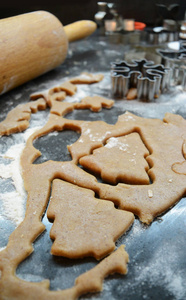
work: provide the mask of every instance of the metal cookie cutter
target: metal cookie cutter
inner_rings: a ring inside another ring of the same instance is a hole
[[[172,69],[172,74],[170,80],[172,86],[179,85],[181,85],[184,91],[185,90],[186,92],[186,45],[184,44],[181,45],[181,50],[177,51],[171,50],[166,50],[158,49],[157,51],[161,57],[162,61],[162,63],[166,66],[164,67],[168,67]]]
[[[154,61],[148,61],[143,59],[141,60],[133,60],[131,64],[127,63],[126,61],[122,61],[118,63],[111,63],[111,70],[112,92],[113,96],[117,98],[126,98],[129,89],[133,87],[137,89],[137,99],[144,99],[152,101],[158,96],[160,92],[163,92],[169,88],[170,76],[170,69],[161,65],[154,65]]]

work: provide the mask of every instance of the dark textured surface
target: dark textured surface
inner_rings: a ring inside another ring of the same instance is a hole
[[[175,206],[149,226],[142,225],[137,218],[130,230],[117,241],[117,246],[124,243],[130,258],[127,276],[113,275],[104,281],[103,292],[82,297],[82,299],[117,299],[136,300],[149,299],[182,300],[186,299],[186,257],[185,253],[186,243],[186,198],[182,198]],[[0,97],[0,119],[3,120],[10,109],[18,104],[27,102],[31,93],[56,85],[68,78],[78,74],[83,71],[96,72],[104,72],[105,78],[102,83],[88,86],[84,85],[78,87],[78,92],[74,97],[74,101],[79,100],[86,95],[98,94],[110,98],[110,80],[109,76],[110,62],[123,58],[124,52],[130,50],[127,46],[108,43],[106,39],[100,39],[95,37],[71,45],[66,62],[57,69],[18,88]],[[92,258],[77,260],[70,260],[65,258],[53,257],[50,253],[52,242],[49,236],[49,232],[52,224],[48,222],[46,214],[42,220],[46,226],[46,230],[34,243],[35,252],[18,267],[17,273],[20,278],[33,281],[40,281],[45,278],[50,278],[52,290],[70,288],[77,276],[97,264],[96,260]],[[140,116],[162,119],[165,112],[179,113],[186,118],[186,95],[177,87],[168,92],[155,101],[150,103],[141,101],[116,101],[115,107],[109,110],[104,109],[98,113],[94,113],[87,110],[76,110],[65,117],[69,119],[88,120],[103,120],[111,124],[116,123],[118,115],[128,110]],[[34,163],[40,163],[47,160],[71,160],[65,145],[75,142],[79,136],[75,131],[64,131],[57,134],[50,134],[35,141],[34,146],[41,151],[43,155]],[[5,247],[9,235],[15,226],[9,218],[3,215],[0,219],[0,247]],[[5,153],[9,147],[23,140],[22,134],[16,134],[9,137],[0,138],[0,152]],[[32,115],[30,127],[43,125],[47,119],[49,111],[48,110]],[[2,194],[13,189],[12,180],[1,178],[0,183],[0,204]],[[4,208],[1,204],[0,214]],[[7,163],[5,159],[1,158],[2,162]]]
[[[88,19],[93,20],[94,16],[98,9],[97,1],[93,0],[68,0],[70,1],[62,0],[47,1],[41,0],[30,0],[26,1],[20,0],[18,5],[14,0],[9,0],[7,1],[1,1],[0,6],[0,18],[10,17],[18,14],[25,13],[37,10],[45,10],[49,11],[58,17],[63,24],[65,25],[78,20],[84,19]],[[117,6],[119,12],[122,17],[126,19],[130,19],[131,18],[137,21],[144,22],[150,26],[155,26],[162,25],[162,20],[175,18],[177,20],[183,20],[186,7],[185,0],[163,0],[159,1],[137,0],[130,1],[124,0],[116,0],[112,2],[114,2]],[[176,14],[172,15],[169,10],[165,8],[159,9],[156,4],[161,4],[167,6],[168,9],[171,4],[179,4],[179,8]]]

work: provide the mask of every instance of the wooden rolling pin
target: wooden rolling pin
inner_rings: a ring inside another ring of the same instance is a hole
[[[92,21],[79,21],[63,27],[60,21],[55,16],[48,12],[44,11],[37,11],[0,20],[0,95],[24,83],[35,78],[40,75],[45,73],[60,65],[65,60],[68,49],[68,42],[74,41],[85,37],[93,33],[96,28],[96,24]]]

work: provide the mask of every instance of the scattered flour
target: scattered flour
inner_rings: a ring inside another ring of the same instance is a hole
[[[2,203],[3,208],[1,213],[3,217],[9,219],[14,222],[17,226],[21,223],[24,217],[25,210],[24,205],[26,197],[26,192],[24,186],[23,180],[21,174],[20,157],[23,150],[25,146],[25,143],[19,143],[11,146],[4,154],[0,153],[0,156],[11,161],[9,164],[0,164],[0,177],[6,179],[10,178],[16,190],[9,192],[1,193],[0,196]],[[22,134],[24,138],[25,142],[34,132],[41,127],[34,127],[27,130]]]
[[[0,247],[0,251],[2,251],[7,247]]]
[[[175,251],[174,247],[169,245],[169,248],[165,247],[157,252],[150,261],[143,262],[143,268],[139,265],[136,269],[136,273],[132,282],[126,284],[126,288],[133,288],[136,292],[139,288],[139,284],[143,285],[146,280],[151,287],[155,287],[157,280],[158,282],[160,277],[162,280],[162,286],[166,286],[166,289],[172,293],[176,300],[186,299],[185,297],[186,291],[184,277],[182,273],[174,273],[171,267],[172,263],[176,261]],[[24,201],[26,197],[26,193],[24,189],[20,166],[20,156],[25,144],[23,143],[19,143],[9,148],[5,154],[0,153],[0,157],[12,159],[11,160],[10,164],[0,164],[0,177],[5,178],[11,178],[15,187],[15,191],[11,192],[1,193],[0,195],[4,212],[3,216],[0,215],[0,220],[7,218],[11,220],[17,225],[21,222],[24,217]],[[154,111],[156,111],[156,107],[160,103],[148,103],[147,105],[153,108],[147,112],[146,107],[146,103],[134,101],[132,102],[123,101],[125,109],[126,110],[143,115],[145,110],[147,117],[151,117],[151,110],[154,118]],[[142,226],[137,219],[125,238],[125,243],[127,248],[131,247],[132,249],[133,242],[136,238],[140,243],[140,238],[145,232],[145,227]],[[82,85],[79,87],[77,84],[77,93],[72,97],[67,97],[65,101],[72,102],[79,101],[87,95],[87,91],[86,86]],[[104,80],[99,84],[99,90],[110,89],[110,82],[108,85],[108,75],[106,78],[107,85]],[[33,127],[35,128],[27,129],[23,135],[26,141],[31,134],[40,128]],[[44,88],[55,85],[59,85],[59,80],[53,80],[42,84]],[[179,218],[185,208],[181,207],[174,217]],[[104,286],[104,290],[110,291],[109,281],[105,281]],[[162,118],[167,110],[166,102],[161,113]],[[121,107],[121,102],[116,100],[115,107]],[[144,249],[136,248],[136,256]],[[174,105],[168,109],[172,112],[176,112]],[[168,259],[164,261],[164,255],[162,255],[163,250],[167,255]],[[37,280],[35,276],[32,279],[32,274],[30,274],[30,280]],[[90,299],[98,299],[97,296],[92,295]],[[57,135],[59,132],[53,132],[49,135]],[[142,299],[149,299],[145,293]],[[135,255],[131,258],[132,260],[131,265],[135,260]],[[185,101],[185,93],[182,98],[182,101]],[[69,55],[73,54],[71,50],[69,50]],[[128,120],[129,122],[132,116],[128,116]],[[1,252],[5,247],[0,247]],[[114,50],[112,54],[118,54]],[[178,99],[174,99],[174,103],[177,102]],[[124,114],[124,109],[120,112]],[[20,98],[18,94],[16,99]],[[90,96],[91,89],[90,88],[89,94]],[[157,114],[159,114],[159,110],[157,110]],[[184,107],[181,107],[183,112]],[[129,266],[129,273],[130,271],[130,264]],[[39,115],[40,111],[36,114]],[[37,126],[39,121],[37,120]],[[125,293],[124,297],[127,296]]]
[[[25,142],[26,142],[29,137],[35,132],[38,130],[39,130],[43,127],[41,126],[36,126],[38,127],[28,128],[23,134],[23,135]]]
[[[157,251],[153,258],[152,258],[150,263],[145,266],[139,270],[138,271],[137,277],[134,278],[138,278],[138,282],[148,282],[148,286],[155,287],[157,282],[161,281],[161,285],[165,287],[166,287],[167,292],[168,291],[173,295],[175,300],[178,300],[185,299],[186,291],[186,286],[184,276],[179,271],[175,272],[173,271],[172,266],[173,261],[177,259],[173,248],[172,251],[168,251],[166,261],[162,253],[162,249],[158,250],[160,251]],[[148,275],[151,274],[150,276]]]
[[[55,131],[48,133],[48,136],[56,136],[60,133],[58,131]]]
[[[7,152],[3,155],[3,158],[7,158],[12,160],[10,164],[0,164],[0,177],[5,178],[11,178],[14,186],[15,186],[15,191],[11,192],[8,192],[1,194],[1,198],[3,206],[3,216],[11,220],[17,225],[23,220],[24,216],[24,200],[26,197],[26,193],[24,189],[23,182],[21,175],[20,162],[20,156],[22,151],[24,147],[24,143],[20,143],[22,144],[17,144],[10,147]]]
[[[77,84],[77,92],[72,96],[67,96],[65,100],[63,101],[70,103],[79,102],[84,98],[88,95],[87,94],[86,90],[85,90],[82,88],[86,85],[82,84],[80,85],[82,86],[78,86]]]
[[[24,210],[23,203],[22,203],[24,199],[17,191],[13,191],[13,192],[6,193],[1,195],[1,198],[3,202],[3,211],[2,215],[6,218],[7,218],[13,221],[17,226],[23,221],[24,215]]]

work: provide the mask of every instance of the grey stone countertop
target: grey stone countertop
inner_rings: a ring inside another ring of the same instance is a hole
[[[105,279],[102,292],[81,297],[81,299],[111,299],[140,300],[144,299],[181,300],[186,300],[186,198],[182,198],[177,204],[147,227],[136,218],[134,223],[130,230],[116,241],[117,248],[120,244],[125,244],[130,258],[127,275],[112,275]],[[125,55],[130,52],[134,52],[134,48],[120,43],[116,44],[109,41],[108,37],[100,37],[95,35],[84,40],[70,44],[67,58],[63,64],[54,70],[5,94],[0,97],[0,122],[4,119],[9,111],[18,104],[28,102],[30,94],[56,85],[84,71],[92,73],[101,73],[105,75],[103,81],[97,84],[79,86],[77,94],[70,101],[78,101],[82,98],[89,95],[100,95],[112,99],[111,93],[110,72],[110,63],[124,59]],[[90,258],[72,260],[61,257],[52,256],[50,252],[52,241],[49,236],[49,232],[52,225],[45,215],[43,219],[46,229],[37,239],[34,243],[34,253],[20,264],[17,270],[17,276],[26,280],[35,281],[40,281],[46,278],[50,279],[51,289],[53,290],[70,288],[74,283],[75,278],[85,271],[96,265],[97,260]],[[0,138],[0,164],[1,168],[0,181],[0,248],[5,247],[9,236],[23,217],[26,203],[26,195],[23,188],[21,178],[8,168],[12,163],[12,169],[17,169],[19,163],[14,156],[18,155],[21,148],[24,144],[24,133],[20,133]],[[103,120],[111,124],[116,122],[118,116],[126,111],[148,118],[162,118],[166,112],[179,114],[186,118],[186,93],[177,85],[152,102],[135,100],[131,101],[123,100],[116,100],[114,107],[110,110],[104,109],[97,113],[86,110],[76,110],[65,117],[70,119],[89,120]],[[42,152],[42,156],[37,163],[47,160],[69,160],[70,158],[65,146],[74,142],[78,138],[78,134],[67,131],[41,138],[35,142],[35,147]],[[45,110],[31,115],[30,128],[44,125],[50,110]],[[19,204],[14,212],[12,198]],[[13,159],[8,161],[3,156],[8,153]],[[63,141],[63,150],[57,146],[60,141]]]

